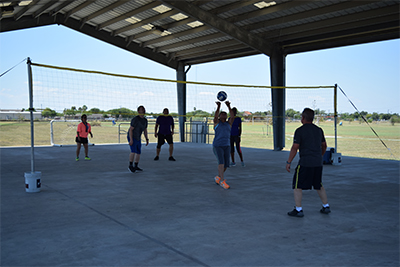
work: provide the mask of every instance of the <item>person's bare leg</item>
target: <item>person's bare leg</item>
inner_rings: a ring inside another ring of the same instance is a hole
[[[173,147],[174,149],[173,144],[170,144],[169,147],[169,156],[172,157],[173,153]]]
[[[79,158],[80,151],[81,147],[81,143],[77,143],[76,157]]]
[[[233,153],[235,152],[231,153],[231,156],[232,162],[235,162],[234,155],[236,153]]]
[[[224,164],[219,164],[218,167],[218,175],[221,179],[222,182],[224,179],[224,172],[226,169],[225,167],[224,169]]]
[[[294,198],[296,207],[303,207],[301,206],[302,198],[302,189],[294,189]]]
[[[129,158],[129,162],[133,162],[135,157],[135,153],[130,153]]]
[[[88,144],[86,143],[87,144],[83,144],[85,152],[85,157],[88,157]]]
[[[320,189],[321,190],[316,190],[321,200],[324,205],[328,204],[327,195],[324,187],[322,185]]]
[[[135,159],[134,163],[139,163],[140,158],[141,154],[135,154],[134,161]]]
[[[157,148],[156,151],[156,156],[159,156],[161,149],[162,148]]]

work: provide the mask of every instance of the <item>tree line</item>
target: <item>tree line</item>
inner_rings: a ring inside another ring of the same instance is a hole
[[[46,108],[41,112],[43,117],[48,118],[53,118],[59,116],[72,116],[84,113],[89,115],[92,114],[102,114],[104,118],[108,118],[110,116],[118,118],[131,118],[137,115],[137,111],[122,107],[105,111],[98,108],[93,108],[89,109],[85,104],[81,107],[72,106],[71,108],[65,108],[62,113],[58,113],[50,108]],[[347,112],[338,114],[338,120],[351,121],[357,120],[362,121],[364,117],[368,122],[377,121],[390,121],[393,123],[400,123],[400,116],[396,113],[376,113],[378,112],[369,113],[365,110],[360,112],[349,113]],[[187,116],[202,117],[213,117],[215,112],[209,112],[195,109],[195,110],[186,113]],[[290,108],[286,110],[285,115],[288,119],[301,119],[301,112]],[[334,114],[319,109],[315,109],[315,115],[323,119],[332,118]],[[252,113],[253,116],[268,116],[272,115],[272,111],[258,111]],[[238,111],[238,116],[244,117],[244,112]],[[158,116],[160,113],[146,113],[151,116],[151,115]],[[171,116],[178,117],[178,113],[170,113]]]

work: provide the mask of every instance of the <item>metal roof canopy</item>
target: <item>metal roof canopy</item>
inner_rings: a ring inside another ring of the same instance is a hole
[[[1,14],[0,27],[1,32],[54,24],[62,25],[175,69],[181,64],[190,65],[260,54],[271,56],[274,49],[278,49],[283,55],[302,52],[399,38],[399,12],[400,8],[398,0],[370,1],[317,0],[301,1],[278,0],[272,1],[253,0],[243,1],[232,0],[224,1],[169,1],[138,0],[132,1],[100,0],[95,1],[85,0],[72,1],[66,0],[34,0],[32,1],[0,1]]]
[[[0,32],[15,30],[54,24],[63,25],[177,70],[177,80],[186,80],[185,66],[259,54],[270,56],[271,86],[285,86],[285,57],[289,54],[400,38],[400,0],[306,0],[302,1],[284,0],[251,0],[243,1],[237,0],[215,1],[189,0],[174,1],[168,0],[135,0],[127,1],[105,0],[80,0],[76,1],[32,0],[28,1],[0,1]],[[282,150],[285,146],[285,90],[271,89],[274,136],[274,150]],[[186,84],[177,83],[178,109],[180,115],[186,115]],[[185,117],[179,117],[180,138],[183,142]]]

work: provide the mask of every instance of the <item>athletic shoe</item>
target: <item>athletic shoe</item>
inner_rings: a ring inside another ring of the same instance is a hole
[[[290,212],[288,212],[289,217],[290,216],[297,217],[303,217],[304,215],[303,210],[299,211],[295,210],[297,209],[295,208]]]
[[[168,160],[171,161],[176,161],[171,155]]]
[[[235,162],[231,162],[230,165],[232,167],[236,166],[236,163]]]
[[[133,168],[137,171],[143,171],[143,169],[142,169],[137,166]]]
[[[154,159],[155,161],[159,160],[159,156],[156,156]]]
[[[215,176],[214,181],[215,179],[216,184],[220,184],[221,178],[219,176]]]
[[[245,167],[246,166],[244,162],[241,162],[242,167]]]
[[[221,182],[220,181],[220,186],[224,188],[225,189],[229,189],[230,187],[226,182],[226,180],[225,180]]]
[[[91,160],[91,158],[87,157],[85,157],[85,160]]]
[[[321,207],[323,208],[319,211],[324,214],[329,214],[331,211],[329,206],[327,207]]]
[[[131,165],[129,165],[128,170],[133,173],[137,170]]]
[[[79,157],[76,157],[76,161],[79,161]]]

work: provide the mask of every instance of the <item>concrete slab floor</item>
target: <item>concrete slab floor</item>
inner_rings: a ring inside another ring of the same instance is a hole
[[[287,212],[293,209],[294,202],[291,186],[292,174],[284,171],[288,153],[260,149],[242,148],[246,167],[237,166],[227,169],[226,177],[231,189],[225,190],[213,182],[217,167],[211,144],[175,143],[174,162],[168,161],[168,145],[163,146],[159,162],[154,160],[155,144],[144,146],[139,166],[145,170],[141,173],[129,173],[128,168],[129,145],[97,145],[89,148],[90,161],[75,162],[75,147],[35,147],[36,170],[42,172],[40,193],[26,193],[24,173],[30,171],[30,148],[1,148],[1,266],[399,266],[399,161],[344,157],[342,166],[324,165],[323,178],[332,212],[329,216],[319,212],[321,204],[316,191],[305,191],[303,195],[304,218],[288,217]]]

